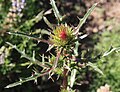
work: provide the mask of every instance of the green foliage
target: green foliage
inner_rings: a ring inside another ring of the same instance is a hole
[[[43,5],[43,1],[35,0],[27,0],[26,3],[26,8],[23,9],[23,16],[18,18],[14,25],[11,26],[13,27],[8,27],[7,23],[3,22],[5,21],[7,17],[7,13],[9,13],[9,7],[10,3],[8,3],[7,10],[4,5],[5,4],[1,4],[0,5],[0,12],[3,12],[3,14],[0,14],[0,31],[1,35],[0,40],[0,56],[2,63],[0,66],[0,73],[2,76],[5,75],[10,75],[7,73],[13,73],[13,72],[17,73],[21,73],[21,79],[20,77],[15,79],[14,82],[16,83],[9,84],[8,86],[8,82],[4,87],[9,88],[20,85],[22,85],[26,82],[33,80],[34,80],[36,83],[38,78],[47,75],[47,79],[52,79],[53,75],[63,78],[63,79],[60,79],[60,86],[61,80],[63,83],[65,78],[67,82],[66,85],[62,84],[63,88],[60,92],[75,92],[74,90],[72,91],[72,89],[76,84],[81,85],[81,84],[77,82],[82,80],[86,70],[87,70],[89,66],[91,70],[92,69],[100,73],[101,75],[95,73],[95,77],[97,76],[98,80],[95,78],[94,83],[99,85],[90,85],[92,89],[93,90],[105,83],[107,83],[113,86],[112,89],[116,91],[116,92],[120,90],[119,88],[115,90],[115,87],[119,87],[119,83],[115,85],[114,82],[115,81],[119,78],[117,71],[119,72],[118,67],[119,67],[118,60],[119,62],[118,55],[116,54],[112,54],[113,51],[119,52],[119,45],[116,45],[116,41],[118,44],[119,42],[118,34],[116,37],[112,31],[109,35],[109,33],[105,32],[102,36],[107,38],[99,40],[102,41],[96,47],[99,53],[103,47],[108,48],[103,50],[104,52],[102,58],[102,62],[98,62],[93,64],[93,61],[97,59],[96,58],[88,57],[83,57],[84,51],[79,51],[79,45],[82,43],[78,42],[83,39],[87,36],[89,36],[87,34],[80,36],[79,35],[79,31],[82,26],[86,21],[89,16],[97,5],[97,3],[94,4],[80,20],[79,18],[79,24],[75,27],[71,27],[67,29],[68,33],[67,34],[70,38],[66,40],[68,40],[67,44],[63,44],[63,40],[59,39],[60,43],[58,41],[59,36],[59,32],[56,32],[55,28],[56,28],[61,25],[66,25],[63,20],[64,16],[62,16],[58,10],[58,9],[54,0],[50,0],[51,7],[46,7],[46,3],[44,4]],[[57,20],[54,19],[57,23],[53,25],[51,22],[52,18],[49,19],[48,16],[50,14],[55,16]],[[52,40],[51,34],[56,37],[55,42],[58,44],[54,46],[55,43],[50,41],[50,37]],[[113,55],[116,59],[115,62],[107,62],[113,60]],[[28,71],[30,73],[26,74],[22,74],[22,72],[26,72],[24,70]],[[44,51],[45,47],[49,47],[45,51]],[[114,39],[112,40],[111,39],[111,35],[112,35]],[[114,47],[107,50],[110,46]],[[53,12],[53,15],[52,13],[50,8],[52,8]],[[52,53],[51,50],[54,48],[55,49]],[[112,45],[109,43],[113,40]],[[94,57],[98,57],[96,55],[97,51],[94,56]],[[46,39],[43,35],[47,35]],[[43,20],[46,24],[45,25],[43,24]],[[1,9],[2,5],[5,7]],[[98,68],[101,67],[102,71]],[[44,8],[42,7],[40,8],[41,4]],[[64,32],[64,29],[60,30]],[[44,46],[44,44],[47,44],[47,46]],[[103,62],[107,64],[103,65]],[[117,66],[114,68],[113,70],[113,66]],[[4,0],[0,0],[3,2],[4,3]],[[42,43],[41,47],[39,44]],[[64,46],[61,46],[61,42],[62,44]],[[98,82],[101,80],[103,82]],[[110,81],[114,81],[112,82],[110,84]],[[115,40],[118,39],[118,42]],[[66,90],[69,89],[70,91]],[[47,24],[47,27],[45,26]],[[111,69],[111,71],[108,70]],[[67,72],[64,71],[67,70]],[[31,73],[34,72],[34,74]],[[108,44],[107,41],[109,42]],[[104,76],[102,75],[105,74]]]
[[[101,52],[102,54],[103,52],[103,56],[100,61],[99,59],[96,64],[98,65],[103,72],[104,74],[104,76],[99,75],[97,74],[93,74],[93,81],[91,85],[90,84],[91,90],[92,92],[96,92],[92,89],[96,89],[102,85],[107,84],[105,83],[109,84],[113,92],[119,92],[120,90],[119,85],[120,87],[120,74],[119,76],[120,68],[119,70],[120,64],[120,45],[119,43],[120,39],[119,35],[120,33],[120,29],[115,29],[111,31],[104,31],[100,37],[100,41],[95,47],[96,53],[94,54],[97,54]]]
[[[28,36],[34,34],[34,37],[38,37],[41,38],[41,30],[39,33],[38,30],[39,29],[33,29],[33,28],[35,25],[37,23],[42,19],[43,9],[39,7],[39,3],[36,3],[37,0],[26,0],[26,5],[22,12],[23,16],[20,18],[18,18],[14,26],[11,27],[13,28],[7,28],[6,24],[5,22],[7,18],[7,14],[10,12],[9,10],[11,6],[11,0],[1,0],[0,3],[0,40],[0,50],[4,48],[5,49],[0,52],[0,84],[0,92],[3,92],[3,89],[3,88],[11,82],[16,81],[21,77],[23,78],[26,77],[31,76],[31,75],[33,71],[33,67],[34,67],[32,63],[28,61],[30,60],[28,59],[33,59],[29,61],[33,61],[34,58],[36,58],[40,61],[41,59],[40,54],[39,56],[41,47],[37,46],[38,45],[37,42],[34,41],[30,39],[25,36],[20,37],[18,36],[14,36],[17,34],[22,35],[27,34]],[[12,46],[7,45],[6,41],[7,42],[14,44],[16,44],[15,45],[17,49],[15,51],[14,47],[12,50],[11,48]],[[23,57],[21,56],[25,56],[26,58],[26,53],[27,55],[27,59],[26,59]],[[20,52],[22,53],[25,52],[25,54],[21,55]],[[30,89],[34,90],[33,89],[33,84]],[[19,92],[20,89],[18,87],[17,90]],[[34,57],[33,52],[35,52],[35,56]],[[5,90],[4,92],[8,92],[8,90]],[[27,90],[29,92],[30,92],[28,88]],[[45,31],[42,31],[43,34]],[[17,76],[15,75],[19,75],[19,77]],[[41,69],[41,68],[42,67],[38,68]],[[41,66],[41,61],[40,64]],[[35,66],[37,66],[36,64]],[[11,91],[10,89],[9,91]],[[5,32],[7,33],[4,33]]]
[[[53,28],[53,25],[48,21],[46,17],[42,17],[44,16],[45,16],[46,12],[44,13],[43,11],[38,14],[37,16],[30,20],[26,20],[20,27],[18,26],[17,28],[13,28],[7,32],[10,35],[22,37],[21,38],[23,42],[22,43],[18,43],[18,41],[14,42],[6,42],[7,44],[16,50],[21,55],[19,59],[24,58],[28,60],[29,60],[30,63],[29,66],[33,65],[37,65],[41,67],[42,69],[41,73],[37,72],[37,69],[35,69],[35,75],[31,76],[31,77],[19,79],[21,80],[12,84],[9,84],[6,88],[14,87],[15,86],[20,85],[25,82],[33,80],[37,80],[37,78],[41,76],[48,75],[49,73],[49,77],[52,78],[52,75],[55,74],[56,74],[64,78],[69,76],[67,73],[68,73],[74,69],[75,71],[78,70],[74,67],[78,67],[77,64],[78,63],[74,61],[76,60],[72,60],[72,56],[74,56],[76,58],[78,55],[78,50],[79,46],[78,41],[79,40],[78,36],[80,27],[84,24],[87,18],[91,13],[97,4],[94,4],[88,11],[85,15],[80,21],[77,27],[77,29],[67,28],[66,26],[66,30],[63,26],[63,28],[60,29],[58,26],[58,29],[56,31],[58,30],[59,31],[61,32],[66,31],[66,36],[69,38],[65,40],[68,40],[67,44],[63,44],[65,45],[60,47],[58,46],[55,47],[57,55],[54,56],[56,56],[54,59],[52,58],[46,57],[47,60],[49,58],[49,62],[48,63],[45,61],[45,57],[38,57],[43,59],[38,60],[34,57],[36,57],[36,48],[35,50],[33,49],[29,46],[27,46],[27,44],[35,46],[32,44],[34,43],[29,44],[31,40],[35,40],[38,42],[44,42],[48,44],[49,45],[53,45],[56,43],[52,43],[48,40],[49,41],[42,39],[42,38],[39,33],[40,32],[41,34],[41,30],[40,29],[35,31],[35,32],[31,32],[31,28],[37,23],[43,19],[41,18],[43,18],[46,24],[51,28]],[[54,14],[58,21],[58,22],[62,22],[62,18],[57,8],[54,0],[50,0]],[[76,76],[76,72],[74,72],[74,75],[73,78],[71,74],[71,78],[69,86],[73,87],[75,80]],[[90,63],[86,62],[86,65],[90,66],[93,68],[97,69],[95,70],[101,72],[97,67],[93,67],[92,63],[88,64]],[[66,83],[62,85],[63,87],[64,92],[68,86],[66,85],[68,84],[66,78],[65,79]],[[56,36],[56,32],[54,32],[54,31],[50,33],[54,35],[53,36],[59,37],[60,34],[61,37],[61,33],[58,32]],[[33,36],[37,33],[36,32],[38,32],[39,36],[37,37]],[[64,39],[65,34],[62,33],[62,37]],[[17,45],[15,45],[11,44],[13,43]],[[62,25],[64,26],[64,24],[60,24]],[[64,79],[63,78],[63,83],[64,81]],[[53,39],[52,36],[51,39]],[[62,39],[60,40],[61,42],[62,40]],[[15,30],[14,32],[12,31]],[[76,50],[71,50],[74,49]],[[57,24],[59,25],[59,23]],[[47,35],[49,35],[48,33]],[[74,33],[74,37],[73,35]],[[57,39],[56,41],[58,41]],[[75,48],[74,46],[75,44]],[[22,32],[19,32],[20,31]],[[45,35],[45,32],[44,33]],[[16,39],[17,41],[17,38]],[[30,48],[32,49],[29,49]],[[30,55],[27,55],[28,54]],[[52,60],[54,61],[51,61]],[[66,74],[63,74],[64,73]]]

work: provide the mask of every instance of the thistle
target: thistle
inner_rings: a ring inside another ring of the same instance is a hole
[[[72,28],[68,26],[65,24],[66,25],[62,24],[58,26],[53,30],[53,34],[51,34],[51,42],[56,46],[60,47],[64,47],[66,45],[70,45],[73,41],[75,37],[74,37]]]
[[[24,52],[19,50],[16,46],[17,45],[13,45],[10,43],[6,43],[11,46],[18,51],[21,55],[22,56],[30,61],[30,65],[32,64],[36,64],[43,68],[43,69],[41,72],[41,73],[35,71],[36,74],[31,76],[27,78],[24,78],[17,82],[8,85],[4,88],[8,88],[16,86],[28,81],[34,80],[36,81],[38,77],[39,77],[50,74],[48,75],[51,75],[48,77],[52,79],[52,75],[55,74],[57,74],[62,77],[61,92],[73,92],[75,91],[71,91],[76,79],[77,70],[79,70],[79,63],[81,64],[81,62],[74,62],[75,60],[79,59],[79,61],[82,60],[81,57],[81,52],[79,56],[79,40],[78,33],[79,35],[79,30],[81,27],[85,22],[87,18],[91,13],[97,4],[94,4],[88,11],[82,19],[80,19],[80,21],[77,27],[74,28],[76,29],[73,29],[66,24],[61,24],[55,27],[55,29],[53,29],[53,25],[52,27],[50,23],[47,19],[48,18],[43,17],[46,23],[53,30],[51,34],[50,33],[50,38],[48,41],[44,40],[42,40],[31,35],[24,34],[22,35],[18,33],[14,33],[17,34],[20,36],[24,36],[30,38],[31,38],[40,42],[40,41],[48,43],[50,48],[48,48],[47,53],[52,48],[55,46],[56,50],[56,54],[55,56],[51,54],[52,55],[44,57],[44,55],[40,58],[42,58],[42,62],[39,62],[39,60],[35,59],[35,54],[34,52],[32,57],[30,57]],[[50,0],[53,10],[54,13],[57,20],[58,20],[58,24],[61,23],[62,23],[62,18],[55,4],[55,2],[54,0]],[[90,66],[96,70],[97,71],[101,73],[102,73],[95,65],[90,62],[86,63],[85,62],[85,66]],[[32,19],[32,23],[30,29],[33,25],[34,20],[40,20],[43,18],[40,16],[46,15],[42,12],[38,15],[41,17],[36,16],[35,19]],[[83,37],[80,38],[82,39],[85,37],[84,34]],[[45,60],[45,59],[48,59],[46,63]],[[15,1],[17,0],[12,0]],[[17,10],[18,12],[18,7]],[[71,76],[70,74],[71,72]],[[24,0],[23,1],[24,3]]]

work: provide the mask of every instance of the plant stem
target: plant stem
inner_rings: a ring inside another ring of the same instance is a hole
[[[62,85],[62,89],[67,90],[68,82],[68,69],[64,68],[63,75],[63,80]]]

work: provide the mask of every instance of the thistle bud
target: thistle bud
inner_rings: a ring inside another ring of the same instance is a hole
[[[56,46],[61,46],[70,45],[74,39],[73,31],[72,28],[68,27],[70,26],[64,25],[63,24],[58,26],[53,30],[53,34],[51,34],[51,42]]]

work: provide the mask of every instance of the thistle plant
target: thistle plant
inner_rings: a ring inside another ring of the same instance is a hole
[[[69,27],[67,23],[63,23],[64,16],[61,16],[58,10],[54,0],[50,0],[50,4],[52,5],[52,9],[56,18],[58,22],[58,23],[55,27],[49,22],[45,16],[46,15],[48,11],[44,12],[43,11],[37,16],[33,19],[29,21],[31,24],[29,27],[33,25],[33,22],[37,22],[41,20],[43,18],[46,23],[50,28],[51,31],[46,31],[44,30],[43,34],[49,34],[49,38],[48,40],[44,40],[41,38],[34,37],[34,36],[23,33],[17,32],[6,32],[11,35],[15,35],[23,37],[26,37],[30,39],[36,40],[39,42],[43,42],[48,44],[49,46],[48,50],[45,52],[49,52],[52,48],[55,48],[55,51],[56,55],[50,54],[50,56],[46,57],[42,56],[42,61],[37,60],[35,57],[35,52],[33,52],[33,56],[31,57],[28,56],[25,52],[18,49],[17,46],[12,44],[8,42],[6,43],[9,45],[13,48],[17,50],[21,55],[21,58],[24,58],[23,57],[29,60],[30,62],[30,66],[33,64],[40,66],[43,70],[40,72],[38,72],[34,70],[35,74],[27,78],[19,79],[21,80],[12,84],[9,84],[6,88],[14,87],[15,86],[20,85],[25,82],[33,80],[37,80],[37,78],[45,75],[49,75],[49,79],[50,77],[52,80],[52,76],[56,73],[58,77],[62,77],[61,90],[61,92],[74,92],[74,90],[72,90],[72,88],[75,82],[76,75],[78,71],[77,70],[84,68],[87,66],[89,66],[93,68],[100,73],[103,74],[101,70],[100,72],[100,69],[92,63],[86,60],[83,60],[85,61],[81,63],[82,58],[79,57],[79,40],[85,39],[84,38],[88,35],[86,34],[79,36],[80,32],[79,31],[81,27],[86,21],[88,17],[94,9],[97,4],[97,3],[95,4],[90,8],[82,19],[80,19],[80,21],[77,27]],[[47,59],[47,61],[44,60]],[[19,30],[18,28],[17,30]]]

